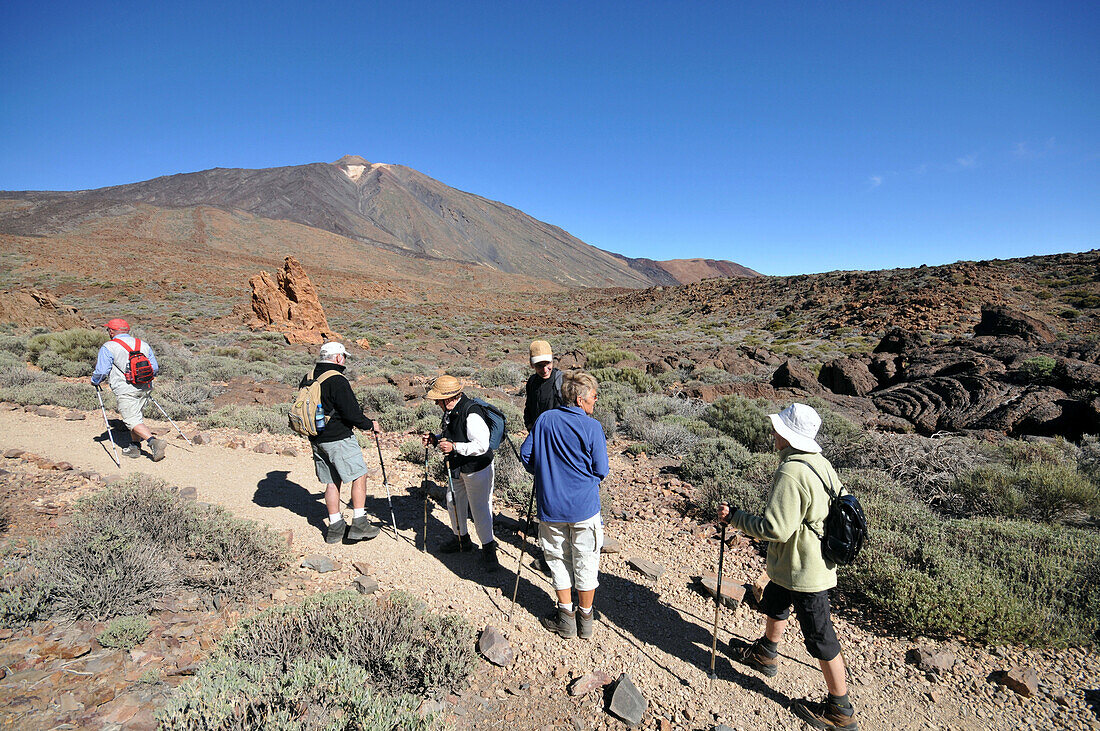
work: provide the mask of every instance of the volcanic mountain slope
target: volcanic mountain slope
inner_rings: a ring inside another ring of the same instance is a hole
[[[168,176],[127,185],[75,192],[0,192],[0,197],[16,203],[0,214],[0,232],[19,235],[44,235],[66,231],[89,219],[125,212],[120,204],[141,203],[168,208],[204,206],[243,211],[268,219],[291,221],[412,256],[483,264],[503,272],[523,274],[571,286],[600,287],[613,286],[636,287],[692,281],[699,277],[677,278],[676,269],[650,265],[647,260],[631,260],[586,244],[560,228],[538,220],[510,206],[450,187],[405,166],[368,162],[359,156],[346,156],[336,162],[264,169],[216,169]],[[704,268],[720,272],[723,266]]]

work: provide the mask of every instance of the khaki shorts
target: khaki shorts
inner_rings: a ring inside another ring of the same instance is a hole
[[[540,522],[539,527],[540,546],[551,573],[551,580],[555,590],[564,590],[574,587],[579,591],[595,590],[598,586],[598,572],[601,549],[603,544],[602,517],[599,513],[591,518],[577,523],[554,523]]]
[[[143,410],[149,402],[151,390],[147,389],[138,390],[136,389],[132,392],[125,391],[116,394],[117,406],[121,417],[127,428],[131,429],[143,423]]]
[[[317,477],[320,482],[325,484],[348,483],[367,474],[368,470],[363,457],[362,450],[355,435],[353,434],[340,441],[311,443]]]

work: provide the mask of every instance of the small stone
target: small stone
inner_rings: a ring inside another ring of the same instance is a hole
[[[599,688],[601,688],[611,683],[613,679],[602,671],[597,670],[587,673],[576,680],[569,688],[569,692],[571,696],[578,696],[585,695]]]
[[[318,554],[313,554],[304,558],[300,565],[304,568],[311,569],[319,573],[326,573],[335,570],[335,564],[329,557]]]
[[[631,726],[635,726],[641,722],[648,705],[648,702],[633,683],[627,673],[623,673],[616,682],[608,709],[611,713]]]
[[[478,651],[496,666],[507,667],[514,663],[516,655],[514,650],[498,629],[492,626],[487,626],[482,632],[478,641]]]
[[[352,563],[353,568],[361,575],[370,575],[372,571],[371,564],[365,561],[357,561]]]
[[[86,414],[76,411],[70,411],[65,414],[63,418],[67,421],[71,421],[86,420]]]
[[[1000,675],[997,681],[1023,697],[1034,697],[1038,691],[1038,674],[1033,668],[1015,667]]]
[[[279,454],[283,456],[290,457],[298,457],[298,451],[291,447],[287,447],[280,450]]]
[[[64,461],[55,463],[54,469],[61,471],[71,471],[75,468],[70,462]]]
[[[934,672],[943,673],[950,672],[956,661],[956,656],[948,650],[933,650],[922,647],[910,649],[906,654],[906,661],[917,666],[923,672]]]
[[[50,418],[55,418],[59,415],[55,411],[47,407],[43,406],[34,411],[38,416]]]
[[[648,579],[656,581],[663,575],[665,568],[657,563],[641,557],[633,557],[626,560],[628,564]]]
[[[198,497],[197,489],[193,486],[187,486],[179,490],[178,495],[182,499],[190,501],[196,501]]]
[[[612,554],[616,554],[620,552],[621,548],[621,544],[619,540],[612,537],[605,537],[603,545],[601,549],[601,553]]]
[[[8,459],[16,459],[24,455],[26,451],[19,449],[9,449],[5,451],[3,456]]]
[[[363,575],[355,578],[352,583],[353,586],[359,593],[368,595],[376,592],[380,589],[378,582],[372,577]]]
[[[731,580],[724,576],[721,588],[722,597],[721,602],[724,606],[735,608],[740,605],[746,592],[746,587]],[[718,594],[717,577],[715,574],[708,573],[699,578],[700,583],[710,596],[714,597]]]
[[[252,448],[252,452],[263,454],[274,454],[274,449],[269,443],[265,442],[261,442]]]
[[[244,440],[238,437],[236,437],[229,440],[226,444],[227,448],[236,449],[243,448],[245,444]]]
[[[192,444],[198,445],[209,444],[211,439],[204,433],[200,432],[194,432],[187,436]]]

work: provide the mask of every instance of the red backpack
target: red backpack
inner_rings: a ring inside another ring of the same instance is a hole
[[[135,342],[133,350],[124,342],[117,338],[111,341],[123,347],[129,354],[129,361],[128,368],[123,372],[126,382],[139,388],[151,385],[155,376],[152,365],[147,356],[141,352],[141,340],[135,337]]]

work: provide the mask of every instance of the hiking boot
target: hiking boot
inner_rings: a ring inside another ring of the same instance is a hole
[[[540,623],[548,630],[555,633],[564,638],[572,638],[577,636],[578,630],[576,612],[555,608],[555,610],[546,616],[540,619]]]
[[[381,533],[380,528],[371,524],[368,516],[362,516],[353,519],[352,523],[347,532],[347,539],[355,541],[372,539],[376,537]]]
[[[595,613],[594,609],[586,615],[583,611],[578,610],[575,612],[576,618],[577,634],[578,638],[587,639],[591,638],[593,631]]]
[[[135,459],[141,457],[141,450],[139,444],[132,444],[121,449],[121,454],[129,458]]]
[[[761,645],[761,639],[749,644],[743,642],[731,640],[728,654],[731,659],[752,668],[767,677],[775,677],[778,671],[778,656],[769,656]]]
[[[495,572],[500,566],[497,554],[497,543],[493,541],[482,546],[482,562],[486,572]]]
[[[339,543],[344,537],[347,526],[346,522],[342,519],[329,525],[326,531],[326,543],[332,544]]]
[[[854,707],[850,705],[845,708],[838,707],[828,696],[821,702],[815,702],[803,699],[793,701],[790,708],[793,713],[815,729],[840,729],[844,731],[858,731]]]
[[[454,537],[449,541],[440,545],[438,549],[440,553],[447,553],[468,552],[472,550],[473,546],[469,535],[465,535]]]
[[[149,445],[152,455],[152,461],[157,462],[164,459],[167,445],[167,443],[164,439],[158,438],[153,438],[149,440]]]

